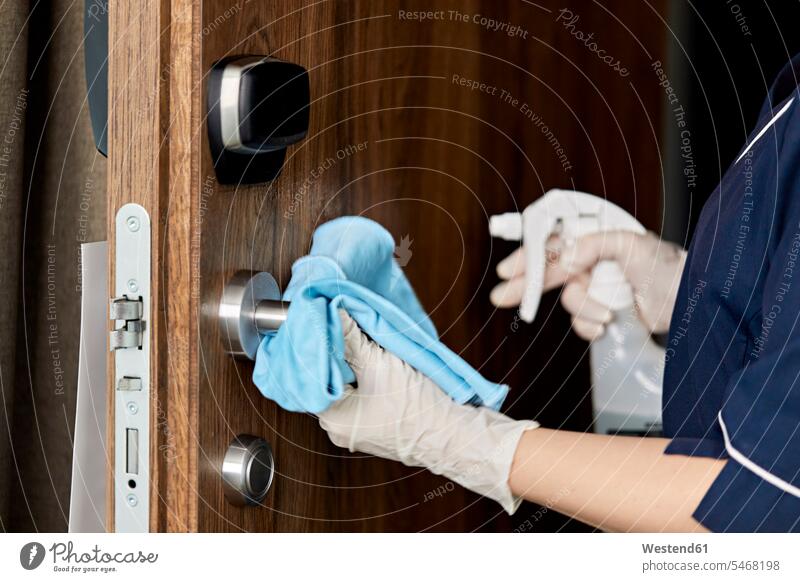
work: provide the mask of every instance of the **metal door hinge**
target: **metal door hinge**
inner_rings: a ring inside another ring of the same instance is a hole
[[[115,221],[115,250],[114,297],[110,302],[110,318],[116,322],[109,341],[114,361],[114,434],[114,478],[115,532],[149,532],[150,468],[150,389],[151,253],[151,225],[148,213],[139,204],[126,204],[119,209]]]

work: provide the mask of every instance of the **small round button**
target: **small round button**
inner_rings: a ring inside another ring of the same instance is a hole
[[[263,500],[270,488],[274,475],[274,460],[271,447],[268,442],[261,438],[250,435],[239,435],[230,444],[223,461],[222,472],[224,491],[227,500],[234,505],[258,505]]]

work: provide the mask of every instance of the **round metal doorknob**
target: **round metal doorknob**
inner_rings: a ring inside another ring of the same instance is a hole
[[[272,483],[274,475],[274,460],[272,450],[268,442],[261,438],[250,435],[239,435],[230,444],[224,458],[222,467],[223,487],[226,498],[231,504],[239,506],[260,504],[268,492]]]
[[[225,286],[218,312],[223,343],[227,353],[237,358],[254,360],[263,334],[277,330],[285,320],[289,303],[281,301],[281,295],[277,282],[268,272],[238,271]]]

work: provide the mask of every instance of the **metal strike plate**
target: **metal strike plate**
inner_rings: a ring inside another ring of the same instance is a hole
[[[137,204],[126,204],[118,210],[115,220],[115,250],[114,297],[110,304],[110,316],[116,323],[110,337],[110,345],[114,355],[114,434],[114,514],[115,532],[149,532],[150,438],[150,383],[151,259],[151,224],[149,216],[143,207]]]

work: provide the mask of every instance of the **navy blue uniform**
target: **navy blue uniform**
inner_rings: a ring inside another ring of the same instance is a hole
[[[664,429],[672,440],[666,453],[725,458],[727,463],[694,513],[695,518],[712,531],[800,531],[800,94],[798,90],[800,54],[776,77],[752,134],[702,211],[689,251],[670,327],[664,387]]]

